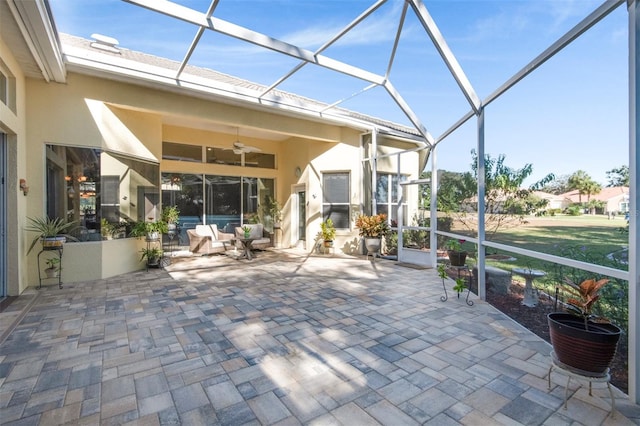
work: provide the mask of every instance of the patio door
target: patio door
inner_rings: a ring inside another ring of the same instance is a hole
[[[7,236],[6,232],[7,222],[7,193],[6,189],[7,173],[7,149],[6,134],[1,132],[0,133],[0,299],[7,296]]]

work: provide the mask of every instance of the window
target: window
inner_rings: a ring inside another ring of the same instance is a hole
[[[16,113],[17,109],[16,102],[16,80],[14,76],[9,72],[8,68],[4,62],[0,58],[0,102],[6,105],[12,112]]]
[[[163,142],[163,147],[162,158],[169,160],[193,162],[202,162],[203,157],[202,152],[202,147],[194,145],[181,144],[169,142]]]
[[[338,172],[336,173],[323,173],[323,204],[322,208],[323,216],[323,220],[332,219],[334,226],[338,229],[350,229],[350,177],[348,172]]]
[[[253,152],[249,152],[244,154],[245,157],[244,164],[247,167],[257,167],[262,168],[275,169],[275,155],[271,154]]]
[[[91,148],[68,147],[57,145],[46,145],[46,209],[48,217],[78,222],[79,226],[72,234],[81,241],[123,237],[128,234],[127,229],[131,223],[150,217],[158,219],[159,191],[158,186],[159,166],[122,155]]]
[[[180,236],[182,241],[188,241],[186,231],[189,229],[194,229],[196,225],[202,223],[204,203],[203,186],[203,176],[198,174],[167,173],[163,173],[161,179],[162,203],[163,207],[168,206],[176,206],[179,211],[179,223],[181,230]]]
[[[6,75],[0,69],[0,102],[4,103],[6,106],[8,103],[8,90],[9,92],[8,83],[8,79]]]
[[[392,174],[377,172],[376,193],[376,209],[378,214],[382,213],[386,214],[392,223],[397,223],[397,211],[396,207],[399,200],[398,184],[407,180],[407,176],[401,175],[399,180],[397,174]],[[405,215],[403,218],[403,223],[408,225],[406,214],[407,210],[406,191],[406,187],[402,186],[403,211]]]
[[[241,155],[235,153],[233,149],[226,149],[210,147],[206,147],[206,162],[209,163],[227,165],[241,165]]]

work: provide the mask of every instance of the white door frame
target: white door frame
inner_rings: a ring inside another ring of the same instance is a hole
[[[7,249],[7,199],[7,140],[5,132],[0,132],[0,298],[4,297],[8,295],[8,290],[7,285],[8,281],[7,274],[7,266],[8,262]]]
[[[301,247],[306,250],[306,239],[302,241],[300,240],[299,229],[301,221],[302,220],[306,229],[306,217],[301,219],[299,216],[299,198],[298,194],[301,192],[307,193],[307,188],[305,182],[300,184],[295,184],[291,186],[291,237],[290,246],[295,247]],[[305,207],[305,212],[308,210]]]

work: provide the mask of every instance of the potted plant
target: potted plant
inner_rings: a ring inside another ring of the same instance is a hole
[[[359,227],[359,235],[364,238],[365,247],[367,248],[368,253],[375,255],[380,250],[381,242],[381,238],[383,237],[389,232],[390,228],[388,223],[386,214],[378,214],[369,216],[365,215],[359,215],[356,220],[355,224],[358,229]]]
[[[619,338],[621,333],[621,329],[604,318],[594,316],[592,311],[600,296],[598,291],[610,281],[606,279],[587,279],[578,285],[565,277],[565,288],[573,296],[567,300],[566,308],[567,312],[558,312],[547,314],[550,331],[550,339],[556,359],[562,364],[576,370],[580,373],[587,372],[594,376],[605,376],[615,354]]]
[[[141,249],[142,256],[140,260],[142,261],[146,259],[148,266],[158,266],[160,263],[160,259],[162,258],[163,252],[160,248],[156,247],[146,248]]]
[[[250,237],[251,229],[249,226],[245,225],[240,228],[243,230],[244,234],[244,238],[246,239]]]
[[[321,238],[323,239],[323,243],[325,247],[333,247],[333,242],[335,237],[336,231],[332,219],[329,218],[321,223]]]
[[[31,252],[33,248],[38,241],[42,241],[43,250],[50,249],[56,249],[61,247],[67,239],[74,240],[76,239],[66,233],[76,227],[77,221],[67,222],[60,218],[37,217],[35,218],[27,218],[30,223],[25,229],[30,232],[34,232],[38,235],[33,239],[27,253],[28,254]]]
[[[163,221],[167,224],[168,232],[175,232],[179,218],[179,211],[177,206],[165,206],[162,211],[161,217],[162,221]]]
[[[466,240],[449,239],[445,245],[450,262],[452,266],[464,266],[466,261],[467,251],[463,250],[462,245]]]
[[[262,207],[263,217],[263,222],[267,223],[271,220],[274,228],[280,228],[282,219],[282,209],[275,197],[266,194],[264,203]]]
[[[166,222],[161,220],[159,221],[140,221],[136,222],[131,231],[131,236],[138,238],[145,236],[148,241],[153,241],[158,240],[160,234],[166,234],[168,231],[168,227]]]
[[[49,278],[55,278],[57,277],[60,270],[61,269],[57,266],[60,264],[60,259],[56,257],[51,257],[53,258],[48,258],[45,263],[48,266],[44,271],[48,279]]]
[[[101,235],[103,240],[109,240],[113,238],[113,235],[115,231],[115,227],[104,218],[101,218],[100,223],[100,229]]]

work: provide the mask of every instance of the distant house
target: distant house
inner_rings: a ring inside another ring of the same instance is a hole
[[[558,195],[545,192],[541,191],[533,191],[532,194],[537,197],[547,200],[548,202],[546,209],[564,209],[572,202],[563,195]]]
[[[629,211],[629,188],[625,186],[619,187],[604,187],[599,193],[591,195],[589,198],[592,200],[597,200],[605,203],[603,213],[624,213]],[[577,189],[560,195],[558,195],[567,199],[572,203],[576,203],[580,202],[580,195]],[[581,200],[585,202],[587,197],[583,195]]]

